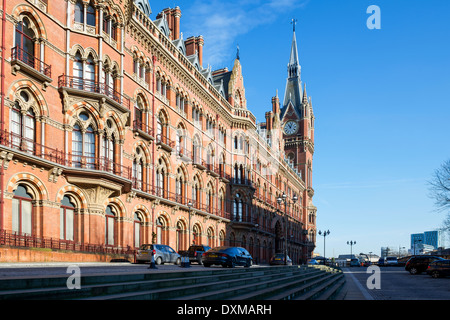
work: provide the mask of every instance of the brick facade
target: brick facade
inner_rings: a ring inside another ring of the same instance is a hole
[[[241,62],[237,58],[232,69],[211,70],[203,68],[202,48],[206,44],[201,36],[182,39],[180,32],[181,8],[167,9],[152,21],[133,0],[51,0],[7,0],[3,57],[2,127],[0,149],[2,164],[2,208],[0,216],[0,228],[10,233],[24,233],[39,238],[51,238],[63,241],[125,248],[155,242],[167,244],[178,251],[188,248],[189,241],[213,246],[234,245],[246,247],[258,261],[265,262],[277,251],[284,250],[285,204],[278,205],[276,199],[284,193],[291,199],[296,196],[299,201],[287,205],[289,254],[295,262],[304,261],[310,256],[315,245],[315,208],[312,204],[312,187],[305,183],[303,168],[295,168],[286,163],[278,97],[272,100],[273,110],[268,113],[266,136],[262,136],[253,114],[247,108]],[[312,163],[312,153],[302,147],[296,149],[297,157]],[[69,253],[62,259],[59,252],[53,258],[67,261]],[[39,255],[29,260],[39,260]]]

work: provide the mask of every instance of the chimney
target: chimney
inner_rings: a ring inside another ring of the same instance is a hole
[[[203,36],[201,35],[196,38],[197,42],[197,48],[199,63],[202,68],[203,65],[203,49],[204,43]]]
[[[156,19],[162,18],[164,14],[166,18],[169,28],[171,32],[170,37],[172,41],[180,38],[180,23],[181,11],[179,7],[178,6],[173,9],[169,8],[165,9],[157,15]]]
[[[279,114],[280,112],[280,107],[278,95],[278,89],[277,92],[276,96],[272,98],[272,110],[274,114]]]
[[[186,54],[186,56],[189,56],[194,54],[196,49],[195,46],[195,37],[191,36],[193,37],[189,37],[185,42]]]
[[[174,25],[173,28],[173,40],[176,40],[180,38],[180,25],[181,11],[179,7],[177,6],[172,10],[173,20]]]

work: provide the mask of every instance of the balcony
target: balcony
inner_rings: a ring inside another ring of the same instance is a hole
[[[133,130],[135,133],[136,134],[140,135],[146,139],[149,140],[154,140],[154,129],[146,125],[139,120],[134,120],[133,123]]]
[[[218,166],[216,165],[210,164],[206,164],[206,169],[208,174],[214,177],[219,177],[219,173],[220,171]]]
[[[118,177],[123,183],[123,179],[130,180],[132,172],[131,168],[114,162],[104,157],[90,157],[76,154],[66,153],[62,150],[37,143],[31,140],[5,130],[6,131],[0,132],[0,144],[4,146],[19,151],[14,156],[15,158],[22,159],[28,163],[34,161],[42,165],[47,164],[47,167],[51,167],[55,164],[62,166],[66,175],[69,174],[78,174],[84,176],[101,177],[117,179]],[[98,173],[104,173],[101,175]]]
[[[206,170],[206,164],[204,160],[200,159],[200,157],[194,155],[193,163],[193,167],[196,168],[197,168],[203,171]]]
[[[94,80],[82,79],[82,78],[64,75],[60,75],[58,79],[58,86],[60,90],[66,90],[68,93],[98,99],[106,98],[106,101],[116,107],[123,112],[130,112],[131,101],[126,97],[107,85],[103,83],[98,82]]]
[[[32,75],[32,76],[45,83],[49,83],[52,82],[51,73],[51,66],[45,63],[22,49],[18,46],[11,49],[11,61],[12,71],[14,75],[20,70],[22,70]]]
[[[161,148],[169,152],[173,152],[172,151],[175,146],[175,141],[174,141],[170,139],[164,134],[160,134],[162,133],[156,135],[156,146],[157,144],[158,148]]]
[[[187,162],[192,161],[192,153],[184,147],[183,147],[179,145],[176,147],[177,151],[177,156],[181,158],[182,160]]]

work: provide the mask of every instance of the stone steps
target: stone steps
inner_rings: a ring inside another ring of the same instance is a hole
[[[0,300],[31,300],[35,299],[56,300],[70,299],[85,300],[219,300],[270,299],[274,300],[283,299],[326,299],[335,297],[337,292],[342,288],[343,274],[340,270],[326,267],[298,266],[277,266],[273,267],[259,267],[224,269],[220,268],[194,271],[181,271],[137,273],[106,275],[87,275],[81,276],[81,289],[68,289],[67,284],[68,276],[58,276],[42,278],[0,279]]]

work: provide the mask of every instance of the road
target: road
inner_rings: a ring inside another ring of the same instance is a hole
[[[375,273],[371,272],[368,273],[366,267],[342,268],[347,277],[347,281],[355,281],[357,287],[361,292],[366,300],[450,300],[450,277],[435,279],[425,273],[418,275],[412,275],[405,271],[403,267],[380,267],[379,282],[375,277]],[[377,283],[379,283],[379,289],[375,288]]]

